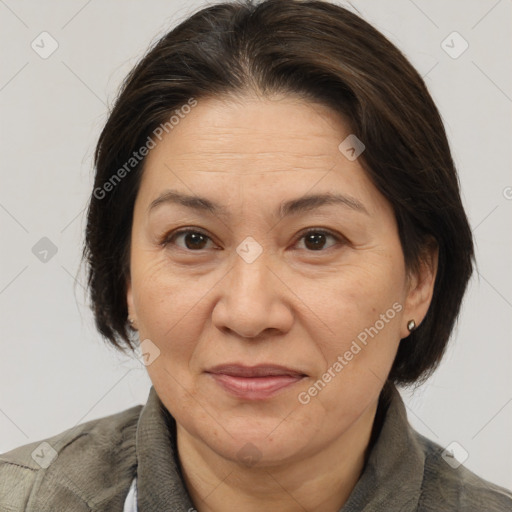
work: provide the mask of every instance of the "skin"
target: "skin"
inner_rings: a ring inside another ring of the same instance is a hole
[[[429,307],[437,265],[437,253],[431,252],[416,274],[407,272],[392,207],[369,180],[358,160],[349,161],[337,147],[351,133],[341,117],[326,107],[290,95],[270,98],[247,94],[236,99],[203,98],[148,155],[134,210],[127,303],[141,340],[149,339],[161,352],[146,368],[158,395],[177,422],[178,449],[186,484],[198,511],[258,511],[265,507],[272,510],[336,512],[346,501],[361,474],[379,396],[401,339],[408,337],[407,322],[413,318],[419,326]],[[215,365],[234,362],[247,365],[274,363],[298,369],[307,376],[266,400],[245,400],[231,396],[204,371]],[[350,347],[357,335],[374,324],[397,302],[402,308],[307,405],[298,400]],[[282,201],[320,192],[338,192],[359,200],[367,214],[342,205],[329,205],[278,220],[274,212]],[[230,217],[201,212],[165,202],[148,213],[150,203],[168,189],[208,198],[225,206]],[[235,250],[248,235],[257,241],[263,252],[249,264]],[[199,249],[183,233],[164,246],[160,242],[178,229],[186,227],[207,234]],[[340,238],[320,237],[320,250],[307,244],[303,231],[322,227]],[[241,459],[249,442],[255,455],[250,463]]]

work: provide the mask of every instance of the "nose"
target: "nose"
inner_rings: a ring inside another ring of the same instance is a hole
[[[270,335],[277,335],[286,333],[291,329],[294,317],[292,312],[290,299],[293,295],[284,283],[263,253],[256,260],[249,263],[237,254],[234,258],[234,264],[220,285],[221,294],[212,312],[212,322],[220,330],[227,332],[234,333],[243,338],[258,338]]]

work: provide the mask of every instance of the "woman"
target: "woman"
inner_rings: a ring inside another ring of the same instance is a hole
[[[422,80],[398,49],[358,16],[326,1],[268,0],[255,5],[238,2],[218,4],[199,11],[161,39],[129,75],[97,144],[95,182],[90,201],[84,253],[95,320],[100,333],[118,348],[139,349],[153,384],[146,405],[80,425],[42,442],[22,446],[0,457],[1,504],[6,510],[211,511],[424,511],[453,510],[498,512],[512,509],[512,494],[452,462],[444,449],[412,430],[396,386],[423,382],[439,363],[458,314],[474,261],[472,235],[460,198],[458,180],[440,116]]]

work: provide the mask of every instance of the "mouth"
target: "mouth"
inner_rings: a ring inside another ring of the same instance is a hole
[[[247,366],[236,364],[227,364],[214,367],[206,371],[223,390],[236,398],[250,400],[265,400],[290,387],[307,377],[307,375],[297,370],[278,365],[267,365]]]

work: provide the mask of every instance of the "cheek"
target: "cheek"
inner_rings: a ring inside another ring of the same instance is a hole
[[[400,340],[400,329],[404,299],[403,290],[405,273],[400,252],[384,254],[368,253],[359,257],[339,270],[322,284],[322,294],[312,288],[308,292],[308,300],[321,319],[324,326],[316,335],[311,331],[311,336],[322,355],[322,363],[316,376],[308,383],[307,396],[302,396],[307,401],[308,397],[319,415],[328,410],[340,424],[349,421],[350,414],[357,415],[378,396],[393,362]]]
[[[207,313],[207,296],[205,296],[205,286],[192,282],[186,274],[171,270],[164,258],[152,257],[148,256],[145,260],[134,261],[132,276],[134,303],[139,321],[139,336],[143,339],[149,338],[157,345],[162,354],[172,355],[168,360],[176,362],[183,359],[185,355],[192,351],[198,338]]]
[[[311,280],[296,280],[297,287],[295,289],[297,295],[303,297],[305,302],[322,322],[322,332],[327,335],[322,343],[323,349],[329,352],[343,350],[348,343],[377,322],[379,329],[385,321],[385,328],[381,330],[383,335],[388,334],[394,339],[399,330],[399,318],[405,297],[404,292],[405,273],[400,254],[368,253],[355,254],[352,260],[319,279]],[[384,315],[383,321],[380,315]]]

